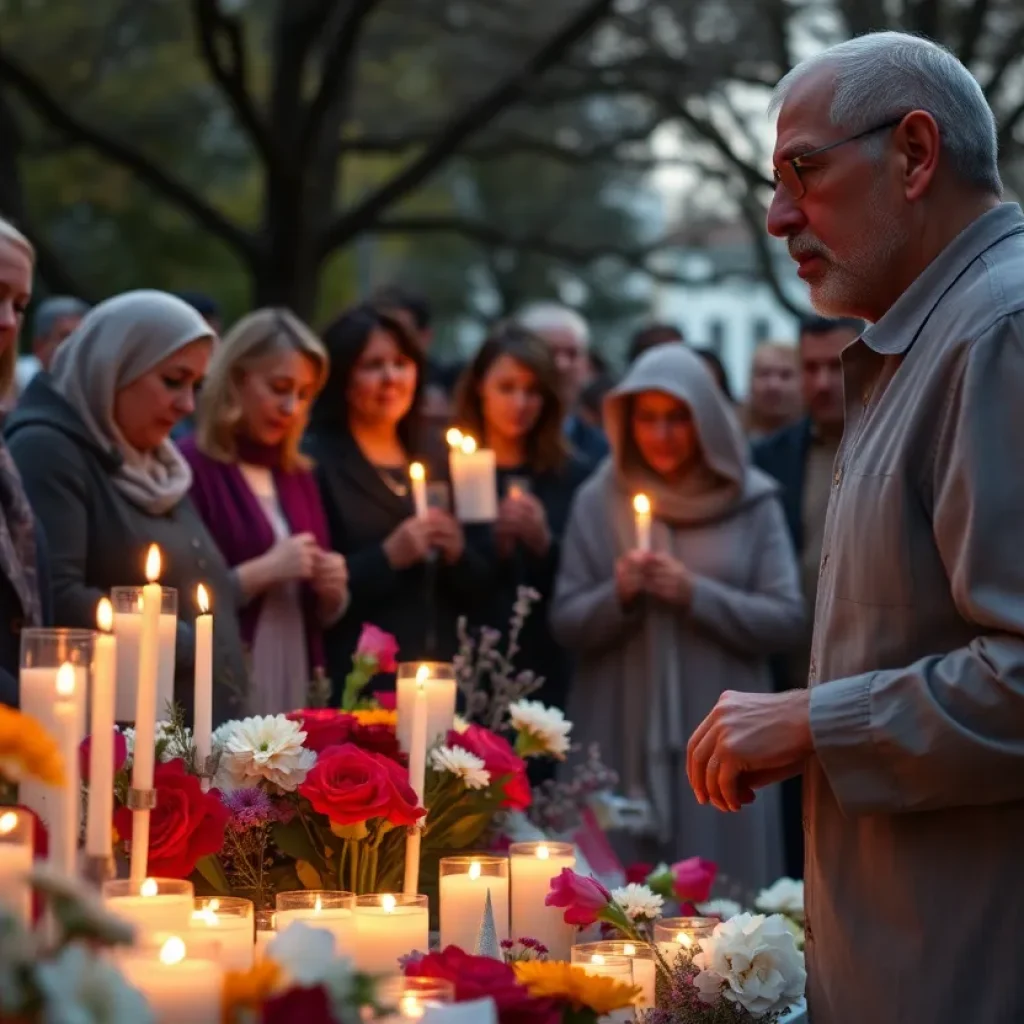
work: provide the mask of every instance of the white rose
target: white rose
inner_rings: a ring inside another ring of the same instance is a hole
[[[713,1003],[722,998],[739,1005],[755,1017],[784,1010],[803,997],[806,978],[803,956],[797,949],[794,938],[784,919],[777,915],[769,917],[744,913],[716,926],[713,936],[703,943],[701,952],[693,958],[699,972],[694,981],[704,1002]]]
[[[758,910],[767,914],[784,914],[802,922],[804,915],[804,883],[790,878],[780,878],[770,887],[761,891],[756,898],[755,905]]]

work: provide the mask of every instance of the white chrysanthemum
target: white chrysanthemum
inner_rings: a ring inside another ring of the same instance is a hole
[[[653,921],[659,919],[662,915],[664,907],[664,901],[662,897],[654,893],[648,886],[634,883],[630,883],[624,887],[614,889],[611,894],[614,901],[620,906],[631,921]]]
[[[460,778],[468,789],[484,789],[490,784],[490,773],[485,767],[485,762],[475,755],[461,748],[441,746],[430,751],[430,765],[436,772],[448,772]]]
[[[215,751],[223,751],[226,741],[234,732],[240,723],[239,720],[230,720],[225,722],[213,730],[211,737],[211,748]]]
[[[736,901],[725,898],[720,898],[707,901],[698,905],[700,916],[709,917],[716,917],[726,921],[744,912],[742,906]]]
[[[773,885],[759,893],[755,901],[756,908],[764,913],[773,914],[778,913],[787,915],[799,921],[804,919],[804,882],[786,877],[777,880]]]
[[[42,995],[41,1019],[49,1021],[102,1021],[108,1024],[152,1024],[155,1018],[146,1000],[139,991],[128,984],[114,965],[108,962],[81,943],[71,943],[52,958],[34,965],[34,979]]]
[[[508,711],[512,726],[519,732],[529,734],[530,738],[541,748],[539,752],[546,753],[558,759],[564,759],[570,748],[569,734],[572,729],[572,723],[565,719],[563,712],[556,708],[546,706],[540,702],[523,699],[510,705]]]
[[[185,752],[178,750],[174,744],[170,742],[174,736],[172,723],[167,720],[160,720],[155,723],[154,741],[157,745],[164,744],[160,754],[160,761],[166,763],[185,756]],[[126,727],[123,731],[128,757],[133,759],[136,733],[134,727]],[[191,744],[192,738],[191,729],[185,729],[186,742]]]
[[[286,791],[293,791],[303,782],[316,761],[316,754],[302,746],[307,735],[300,724],[283,715],[250,717],[233,723],[234,727],[222,739],[222,752],[218,774],[218,784],[229,790],[251,787],[264,780]]]
[[[785,1010],[803,997],[806,980],[804,959],[784,918],[778,915],[769,917],[744,913],[716,926],[711,938],[702,942],[702,948],[693,961],[699,972],[693,980],[703,1002],[712,1004],[723,998],[739,1005],[756,1017]]]

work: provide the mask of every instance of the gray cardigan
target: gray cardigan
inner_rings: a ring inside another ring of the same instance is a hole
[[[33,509],[47,536],[56,626],[94,628],[97,601],[114,586],[142,584],[145,551],[152,542],[159,545],[163,558],[162,583],[179,591],[179,610],[175,695],[191,717],[193,695],[195,590],[200,581],[211,589],[215,619],[214,642],[214,723],[242,714],[247,675],[236,615],[237,598],[232,576],[187,496],[166,515],[154,517],[133,504],[115,487],[112,474],[119,464],[120,454],[99,447],[85,429],[77,414],[52,387],[47,374],[34,377],[4,431]]]

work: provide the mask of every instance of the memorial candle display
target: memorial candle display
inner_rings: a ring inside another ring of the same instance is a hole
[[[172,879],[146,878],[138,886],[130,880],[119,879],[105,882],[102,887],[103,902],[111,912],[135,925],[138,935],[142,937],[171,932],[178,934],[185,934],[190,927],[194,905],[194,891],[192,883],[186,880]]]
[[[711,937],[719,921],[713,918],[693,917],[678,917],[674,918],[665,918],[655,923],[653,935],[656,944],[663,956],[672,961],[683,949],[690,950],[704,940]]]
[[[416,515],[421,518],[426,515],[428,510],[427,489],[424,465],[418,462],[413,462],[410,466],[409,471],[413,498]]]
[[[454,497],[455,518],[464,523],[494,522],[497,518],[497,472],[495,451],[488,449],[478,449],[475,439],[453,428],[448,433],[447,438],[450,446],[449,467]]]
[[[213,618],[209,611],[209,600],[205,586],[199,584],[197,588],[197,604],[200,612],[195,621],[195,642],[194,719],[193,741],[196,747],[197,765],[200,772],[204,772],[206,760],[211,755],[212,743]],[[203,778],[203,788],[208,788],[210,780]]]
[[[637,494],[633,500],[633,504],[635,520],[636,550],[648,553],[651,549],[651,529],[652,517],[651,504],[647,496],[643,494]]]
[[[216,960],[216,951],[193,957],[182,937],[173,935],[166,938],[158,950],[134,950],[116,961],[127,982],[140,991],[147,1001],[157,1024],[220,1024],[224,970]]]
[[[572,844],[541,841],[514,843],[509,848],[511,883],[511,934],[517,937],[528,936],[547,946],[550,960],[569,960],[574,933],[573,926],[565,923],[563,909],[545,906],[545,901],[554,878],[558,877],[564,868],[574,869],[576,861]]]
[[[440,949],[454,944],[469,953],[474,953],[483,917],[487,893],[490,892],[496,933],[499,942],[509,938],[509,858],[488,855],[447,857],[440,861],[439,895],[440,907]]]
[[[427,895],[386,894],[358,895],[355,900],[355,949],[353,955],[356,970],[370,974],[387,974],[397,972],[399,959],[414,951],[429,950],[429,916]]]
[[[5,906],[16,915],[24,925],[30,926],[32,909],[31,890],[26,878],[33,867],[33,840],[34,822],[31,814],[23,809],[0,809],[0,904]]]
[[[424,806],[425,778],[427,747],[427,703],[425,687],[429,672],[425,665],[418,669],[413,690],[412,723],[409,758],[409,783],[415,795],[417,806]],[[407,830],[406,842],[403,891],[407,894],[418,893],[418,884],[420,860],[421,834],[419,827],[413,826]]]
[[[112,821],[114,801],[114,737],[116,670],[116,639],[111,633],[113,626],[113,612],[111,602],[104,597],[99,603],[97,611],[98,632],[95,639],[93,666],[90,725],[89,786],[86,837],[86,854],[95,858],[110,858],[112,854]]]
[[[251,900],[234,897],[195,898],[190,931],[204,935],[220,946],[218,960],[226,970],[247,971],[253,966],[255,956],[254,933],[254,907]]]
[[[573,963],[580,963],[588,957],[599,956],[606,957],[628,957],[632,962],[632,983],[642,990],[636,1004],[638,1008],[645,1009],[654,1007],[655,1001],[657,966],[657,959],[653,948],[648,943],[636,943],[626,940],[606,940],[573,945],[572,951]]]
[[[580,967],[586,974],[612,978],[623,985],[634,986],[633,960],[627,956],[609,953],[592,952],[585,946],[573,946],[571,953],[572,965]],[[635,1010],[630,1006],[612,1012],[601,1017],[601,1021],[610,1024],[628,1024],[635,1019]]]
[[[117,657],[115,719],[121,723],[133,724],[136,713],[143,603],[143,586],[117,586],[111,592],[114,615],[113,631],[118,640]],[[173,699],[178,610],[178,594],[174,588],[163,587],[159,625],[159,662],[156,707],[159,718],[165,717],[168,704]]]
[[[331,932],[335,937],[335,948],[339,955],[351,955],[355,942],[354,938],[355,928],[353,909],[353,894],[345,891],[319,890],[294,890],[276,894],[276,932],[284,932],[293,922],[300,921],[310,926]]]
[[[57,672],[55,685],[54,716],[55,725],[53,735],[60,753],[65,773],[65,784],[56,791],[49,827],[49,863],[62,875],[73,878],[77,873],[77,864],[80,811],[79,748],[81,741],[79,705],[76,695],[76,672],[70,663],[64,663]]]
[[[454,724],[457,688],[453,666],[449,663],[421,662],[398,664],[396,676],[397,737],[401,748],[407,755],[411,753],[414,709],[418,687],[422,683],[426,698],[426,745],[428,750],[446,737]]]

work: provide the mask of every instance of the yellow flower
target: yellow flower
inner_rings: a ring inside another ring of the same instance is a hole
[[[51,786],[63,786],[65,778],[64,767],[60,753],[54,740],[36,719],[10,707],[0,704],[0,776],[13,783],[18,783],[27,778],[32,778]]]
[[[380,708],[356,710],[351,712],[361,726],[386,726],[397,729],[397,711]]]
[[[245,972],[229,971],[225,975],[222,992],[222,1024],[234,1024],[239,1018],[240,1012],[247,1009],[259,1011],[264,1001],[274,993],[282,976],[282,969],[273,960],[265,960]]]
[[[513,966],[518,980],[527,988],[531,996],[539,998],[553,998],[571,1003],[574,1009],[590,1009],[599,1017],[633,1005],[642,992],[641,988],[625,984],[611,977],[587,974],[581,967],[560,961],[532,961],[514,961]]]

